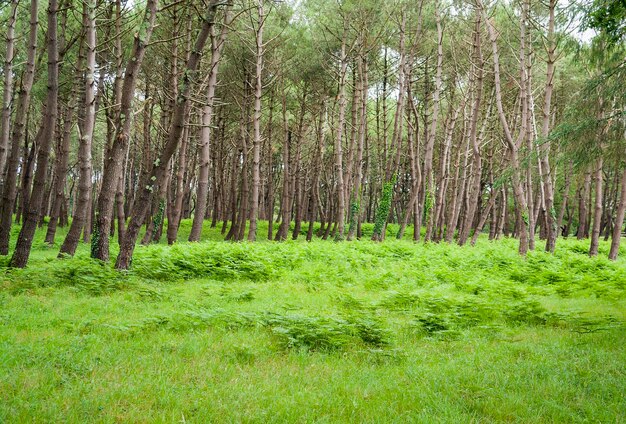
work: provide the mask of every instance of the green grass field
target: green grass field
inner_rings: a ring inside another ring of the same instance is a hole
[[[523,260],[516,254],[517,240],[480,241],[475,248],[443,244],[418,244],[390,237],[382,245],[366,241],[336,243],[329,241],[240,244],[222,242],[218,230],[206,229],[204,243],[138,247],[131,271],[122,274],[88,259],[88,246],[82,246],[74,259],[55,260],[58,247],[46,247],[40,232],[27,270],[7,270],[8,258],[0,258],[0,422],[53,422],[57,423],[124,422],[206,423],[211,422],[426,422],[620,423],[626,421],[626,250],[617,262],[607,261],[608,244],[601,244],[601,258],[587,258],[587,241],[559,240],[554,257],[537,250]],[[183,222],[181,240],[185,238],[191,223]]]

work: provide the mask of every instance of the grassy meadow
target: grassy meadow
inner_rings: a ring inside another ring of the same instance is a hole
[[[599,258],[587,257],[588,241],[559,240],[555,256],[536,250],[525,261],[516,255],[517,240],[508,239],[492,242],[482,238],[474,248],[443,244],[415,244],[409,240],[394,240],[392,225],[385,243],[313,241],[229,243],[207,225],[202,243],[138,247],[130,272],[121,273],[89,259],[89,248],[84,244],[73,259],[56,260],[58,246],[43,245],[43,233],[38,233],[29,265],[25,270],[6,269],[8,258],[0,257],[0,422],[109,423],[176,423],[241,422],[249,423],[422,422],[620,423],[626,421],[626,249],[617,262],[607,261],[608,244],[602,243]],[[184,221],[179,238],[186,239],[191,223]],[[259,228],[260,240],[267,231],[266,223]]]

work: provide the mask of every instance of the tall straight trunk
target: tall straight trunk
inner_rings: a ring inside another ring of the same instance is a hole
[[[394,124],[390,150],[393,154],[393,149],[396,149],[393,159],[388,158],[385,151],[384,156],[386,163],[383,183],[382,198],[389,197],[392,193],[400,158],[401,150],[402,132],[405,110],[404,106],[406,93],[405,79],[406,74],[405,36],[406,20],[406,16],[403,10],[400,25],[399,55],[400,54],[398,73],[398,94],[394,119]],[[391,210],[392,202],[390,198],[389,201],[381,201],[376,212],[376,222],[371,239],[374,241],[384,241],[388,217]]]
[[[598,161],[594,177],[595,179],[595,199],[593,221],[593,225],[591,233],[591,239],[589,253],[590,256],[597,256],[598,252],[603,208],[603,159],[601,156]]]
[[[465,183],[468,169],[469,153],[469,146],[470,138],[467,133],[468,129],[468,125],[467,121],[469,118],[465,117],[463,136],[455,164],[454,190],[452,192],[452,201],[449,208],[450,212],[446,226],[445,241],[449,243],[453,241],[454,236],[458,223],[463,201],[466,195],[465,191],[466,187]],[[460,162],[462,154],[464,156],[463,163]]]
[[[35,63],[35,57],[37,48],[38,0],[31,0],[30,7],[30,20],[26,66],[20,84],[15,112],[15,118],[12,131],[10,151],[2,188],[2,197],[0,207],[0,255],[7,255],[8,251],[14,205],[17,192],[17,173],[19,162],[19,152],[25,137],[25,129],[31,97],[31,91],[34,79]]]
[[[618,256],[622,231],[624,223],[626,208],[626,169],[624,169],[621,179],[621,191],[615,221],[613,228],[610,251],[608,256],[610,260],[616,260]]]
[[[135,88],[147,46],[151,37],[155,24],[157,9],[157,0],[148,0],[146,6],[143,20],[140,31],[135,34],[132,53],[126,67],[123,84],[121,88],[121,99],[118,116],[116,118],[116,135],[105,159],[105,169],[102,176],[101,187],[97,203],[95,226],[95,233],[92,239],[92,257],[107,262],[109,258],[109,230],[113,216],[114,198],[130,138],[132,115],[132,107],[135,96]],[[146,202],[143,206],[148,207],[150,202]]]
[[[266,141],[267,147],[267,195],[266,214],[268,222],[268,226],[267,239],[271,241],[273,238],[274,214],[274,181],[273,162],[272,137],[275,90],[272,88],[269,103],[269,113],[267,131],[267,137]]]
[[[344,26],[341,44],[338,99],[339,109],[339,115],[337,123],[337,132],[335,140],[335,173],[337,184],[336,188],[337,204],[337,216],[336,214],[337,231],[335,239],[338,241],[343,239],[344,235],[345,215],[345,193],[343,163],[343,135],[345,122],[346,106],[346,79],[348,62],[346,49],[347,37],[347,21],[344,17]]]
[[[350,217],[349,222],[350,224],[347,239],[349,240],[353,239],[357,233],[358,225],[360,221],[362,196],[361,193],[361,185],[364,173],[363,164],[364,147],[367,134],[367,124],[368,118],[367,113],[369,80],[368,79],[368,67],[366,55],[362,55],[359,60],[360,74],[360,98],[354,100],[359,100],[361,106],[358,108],[359,118],[359,125],[357,134],[358,140],[356,165],[355,163],[356,173],[354,178],[353,195],[352,205],[350,207]]]
[[[426,215],[426,231],[424,239],[425,243],[429,242],[432,238],[434,222],[433,204],[436,196],[435,185],[435,181],[433,169],[433,158],[434,146],[437,129],[439,113],[440,97],[442,82],[443,54],[443,31],[439,9],[439,5],[436,3],[435,10],[438,43],[437,54],[437,64],[435,80],[435,89],[433,95],[432,119],[426,142],[426,146],[424,160],[424,189],[425,201],[421,205]],[[482,60],[481,58],[480,72],[482,72]],[[479,81],[482,83],[482,74]],[[480,45],[478,47],[480,53]]]
[[[449,183],[450,161],[453,139],[453,135],[457,120],[461,109],[465,108],[466,97],[464,96],[459,107],[452,112],[452,100],[450,103],[450,112],[446,127],[443,149],[440,161],[439,186],[436,195],[434,214],[434,225],[436,232],[433,238],[437,241],[441,239],[443,231],[445,214],[444,210]]]
[[[519,237],[519,247],[518,251],[520,255],[526,256],[529,248],[528,219],[528,208],[521,175],[521,162],[519,156],[519,146],[526,132],[524,126],[526,125],[527,103],[523,100],[522,123],[522,127],[518,140],[514,139],[510,129],[507,117],[504,110],[502,98],[502,88],[500,76],[499,51],[497,43],[497,36],[496,31],[486,12],[482,6],[481,0],[478,0],[478,4],[483,14],[483,18],[486,22],[489,35],[492,47],[492,58],[494,66],[494,79],[497,109],[509,151],[512,170],[512,183],[514,195],[517,205],[517,220],[520,226]],[[526,73],[524,65],[526,59],[524,49],[526,17],[524,12],[523,14],[520,26],[522,35],[520,53],[522,75]],[[523,96],[525,96],[525,85],[522,80],[521,89]]]
[[[302,189],[301,191],[303,177],[302,175],[301,164],[302,148],[304,140],[304,136],[306,131],[305,124],[306,109],[308,89],[307,85],[305,83],[303,90],[300,112],[300,116],[298,124],[298,135],[295,153],[291,167],[293,171],[291,174],[290,190],[293,196],[294,202],[294,229],[292,233],[292,239],[296,240],[301,229],[302,211]]]
[[[257,220],[259,212],[259,196],[261,181],[260,173],[261,151],[261,108],[263,61],[264,47],[263,36],[263,32],[265,20],[265,14],[263,6],[263,0],[258,0],[258,17],[255,40],[256,46],[255,81],[254,104],[253,127],[254,134],[253,139],[252,180],[252,191],[249,232],[248,233],[248,241],[256,241],[257,224]]]
[[[550,131],[551,103],[554,84],[555,64],[556,59],[555,24],[555,11],[557,0],[550,0],[549,5],[549,18],[547,40],[547,59],[546,84],[544,94],[544,100],[542,122],[542,145],[540,151],[541,155],[540,160],[540,165],[543,176],[543,181],[544,199],[546,214],[546,226],[547,233],[545,250],[548,252],[554,252],[556,244],[557,232],[556,214],[554,208],[554,191],[552,175],[549,159],[550,149],[550,144],[548,138]]]
[[[183,131],[184,124],[191,108],[189,98],[192,86],[196,81],[196,75],[204,48],[212,27],[215,25],[214,19],[220,4],[219,0],[211,0],[205,17],[191,53],[187,62],[182,86],[179,92],[173,114],[171,129],[166,144],[163,149],[160,156],[154,164],[150,173],[150,181],[155,181],[158,187],[148,184],[140,190],[134,214],[129,223],[126,235],[120,247],[120,252],[116,261],[116,269],[128,269],[131,260],[138,234],[149,208],[149,201],[155,188],[159,189],[158,184],[162,182],[163,178],[167,171],[167,167],[170,160],[177,148]]]
[[[58,0],[49,0],[47,18],[48,22],[47,39],[48,65],[48,85],[46,99],[45,113],[43,118],[40,142],[37,157],[37,167],[33,182],[33,188],[24,222],[17,240],[16,247],[10,262],[11,267],[24,268],[28,261],[35,231],[43,204],[47,170],[51,144],[54,134],[57,115],[59,80],[59,54],[57,40],[57,22]]]
[[[15,28],[18,4],[19,0],[11,0],[11,7],[7,24],[6,43],[6,49],[4,69],[4,81],[2,105],[2,110],[0,120],[0,190],[4,179],[4,172],[9,144],[10,132],[11,108],[11,103],[13,95],[13,66],[15,39]]]
[[[196,203],[191,231],[189,237],[189,241],[199,241],[200,239],[207,204],[209,185],[209,170],[211,131],[211,127],[213,116],[214,102],[218,79],[218,73],[220,60],[230,21],[230,12],[226,11],[225,25],[224,25],[219,36],[216,36],[214,27],[210,28],[211,46],[211,62],[207,87],[206,102],[202,111],[202,127],[200,135],[199,164]]]
[[[284,130],[284,140],[282,152],[283,174],[280,213],[281,211],[281,222],[275,237],[276,242],[286,240],[291,219],[291,209],[293,201],[290,194],[290,182],[291,176],[290,154],[292,133],[289,128],[289,124],[287,118],[286,94],[283,91],[282,102],[283,128]]]
[[[96,62],[96,37],[95,18],[96,0],[88,0],[83,2],[83,26],[85,30],[86,66],[84,73],[85,92],[83,105],[85,112],[79,142],[78,156],[80,172],[76,205],[74,210],[73,219],[68,233],[61,247],[59,255],[73,255],[77,247],[82,229],[86,226],[85,223],[91,211],[92,169],[91,146],[95,120],[96,105],[95,92],[95,82],[94,78]]]
[[[474,95],[474,99],[470,129],[470,141],[472,148],[474,176],[470,177],[471,183],[467,191],[468,203],[468,207],[466,211],[466,218],[459,233],[458,244],[463,246],[468,239],[477,208],[478,200],[482,194],[481,185],[482,161],[480,149],[480,141],[477,135],[478,118],[479,120],[483,88],[483,59],[481,47],[480,33],[481,21],[480,14],[477,13],[474,36],[474,68],[473,73],[475,76],[474,80],[476,91]]]
[[[327,113],[327,107],[326,98],[324,98],[320,109],[319,118],[319,122],[318,143],[315,152],[315,160],[313,168],[313,173],[311,185],[311,191],[309,203],[309,225],[306,240],[311,242],[313,234],[313,228],[315,221],[319,200],[319,184],[323,158],[325,150],[325,132]]]

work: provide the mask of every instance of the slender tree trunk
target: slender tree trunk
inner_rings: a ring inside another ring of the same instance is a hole
[[[595,176],[595,202],[593,222],[593,229],[592,227],[589,255],[593,257],[598,255],[599,241],[601,226],[603,207],[603,159],[601,156],[598,161]]]
[[[275,237],[276,242],[286,240],[291,219],[291,215],[292,199],[290,195],[290,181],[291,177],[290,154],[292,134],[287,119],[287,114],[286,95],[283,91],[282,107],[284,134],[284,140],[282,152],[283,170],[283,175],[281,201],[281,222]]]
[[[263,6],[263,0],[257,0],[258,19],[257,23],[255,40],[256,44],[255,88],[254,99],[254,107],[253,126],[254,130],[253,143],[253,164],[252,172],[253,176],[250,221],[248,236],[248,241],[256,241],[257,221],[259,211],[259,197],[261,181],[260,173],[261,151],[261,108],[263,61],[264,48],[263,39],[263,32],[265,20],[265,14]]]
[[[471,182],[467,191],[468,201],[468,207],[466,211],[466,218],[459,233],[458,244],[463,246],[468,239],[476,212],[478,200],[482,194],[481,185],[482,163],[480,148],[480,141],[477,136],[478,118],[479,120],[483,88],[483,62],[480,38],[480,33],[481,21],[480,14],[477,14],[474,35],[474,60],[475,66],[474,70],[476,91],[474,95],[473,113],[470,125],[470,142],[472,147],[474,176],[469,178]]]
[[[371,239],[374,241],[383,241],[385,237],[387,223],[392,204],[392,199],[384,199],[391,195],[395,184],[396,174],[398,169],[401,150],[402,132],[405,111],[404,104],[406,93],[406,72],[405,38],[406,16],[403,10],[402,12],[400,28],[399,52],[400,56],[398,74],[398,95],[394,120],[394,125],[390,150],[396,149],[393,161],[385,156],[386,165],[383,186],[382,200],[376,212],[376,222]]]
[[[549,5],[549,18],[547,40],[547,59],[546,84],[544,94],[543,116],[542,123],[542,139],[540,166],[543,175],[544,193],[544,198],[546,214],[546,226],[547,233],[545,250],[548,252],[554,252],[556,244],[557,232],[558,227],[555,221],[554,198],[554,189],[552,181],[552,174],[549,159],[550,149],[550,145],[548,137],[550,132],[551,104],[554,82],[555,67],[556,55],[555,57],[556,45],[554,32],[555,24],[555,10],[557,0],[550,0]]]
[[[585,173],[582,190],[580,191],[579,206],[579,224],[577,234],[577,239],[580,240],[584,239],[588,233],[588,212],[587,210],[588,200],[591,194],[591,173],[589,169],[585,171]]]
[[[517,219],[520,226],[519,237],[519,254],[525,257],[529,248],[528,219],[528,208],[521,178],[521,169],[519,155],[519,145],[525,133],[525,128],[521,129],[519,140],[514,140],[508,122],[503,106],[501,87],[499,57],[499,52],[496,32],[483,7],[481,0],[478,0],[479,7],[484,15],[492,46],[492,58],[494,65],[494,78],[496,98],[496,103],[499,116],[509,150],[512,169],[512,183],[515,199],[517,203]],[[526,124],[527,103],[523,100],[522,127]],[[522,46],[520,55],[523,59],[521,62],[522,73],[525,73],[524,63],[525,61],[525,56],[522,42]],[[525,16],[523,16],[521,24],[522,30],[522,41],[524,40],[525,30]],[[523,95],[525,95],[525,84],[521,83]]]
[[[211,127],[213,116],[215,93],[217,86],[219,65],[222,51],[230,22],[230,12],[227,10],[227,16],[219,37],[216,37],[214,27],[210,29],[211,43],[211,62],[207,87],[207,93],[206,102],[203,108],[202,115],[202,122],[201,137],[199,153],[200,160],[198,177],[196,203],[191,231],[189,237],[189,241],[199,241],[200,239],[207,204],[209,183],[209,167],[210,151]]]
[[[614,225],[613,228],[610,251],[608,256],[610,260],[616,260],[618,256],[622,231],[624,223],[626,208],[626,169],[622,172],[621,185],[621,192]]]
[[[568,204],[570,187],[571,185],[571,164],[568,164],[565,173],[565,184],[563,190],[563,195],[562,202],[558,218],[557,217],[556,227],[563,232],[563,236],[566,237],[570,234],[564,232],[562,226],[563,220]]]
[[[345,121],[346,99],[346,95],[345,91],[348,60],[347,59],[347,39],[347,22],[344,17],[344,26],[341,47],[338,102],[339,106],[339,115],[337,123],[337,132],[335,140],[335,174],[337,182],[336,192],[337,198],[337,231],[335,240],[339,241],[343,239],[344,235],[345,215],[345,193],[343,163],[343,136]]]
[[[422,207],[426,215],[426,233],[424,239],[425,243],[429,242],[432,238],[434,222],[433,204],[436,196],[435,185],[435,180],[433,170],[433,157],[435,138],[437,129],[439,113],[440,97],[442,82],[443,56],[443,30],[439,10],[439,6],[437,3],[435,7],[435,12],[438,40],[437,67],[435,81],[435,89],[433,95],[433,105],[431,126],[429,132],[425,151],[424,164],[424,192],[427,203],[423,203]],[[482,84],[482,54],[479,72],[481,73],[479,83]],[[478,44],[478,51],[480,54],[480,44]]]

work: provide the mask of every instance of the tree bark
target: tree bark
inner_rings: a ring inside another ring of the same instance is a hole
[[[17,191],[17,171],[19,163],[19,151],[25,137],[25,130],[31,98],[31,90],[33,85],[35,69],[35,57],[37,48],[38,0],[31,0],[30,7],[30,22],[26,66],[20,84],[15,115],[15,119],[12,130],[11,144],[9,156],[4,177],[4,184],[2,188],[2,201],[0,205],[0,255],[7,255],[8,253],[14,205]]]
[[[211,30],[215,23],[214,19],[219,5],[219,0],[211,0],[205,17],[191,53],[187,62],[182,86],[179,92],[173,114],[171,129],[165,146],[160,156],[152,167],[149,180],[155,183],[141,187],[135,212],[129,223],[126,235],[120,247],[120,252],[116,261],[116,269],[128,269],[132,256],[139,231],[145,219],[149,206],[149,201],[154,190],[159,190],[158,186],[166,172],[169,161],[177,148],[183,131],[183,127],[189,112],[190,106],[189,98],[192,86],[196,81],[196,74],[205,45]]]
[[[601,156],[598,161],[594,177],[595,179],[595,203],[593,219],[593,223],[589,253],[591,257],[598,255],[599,241],[601,226],[603,206],[603,159]]]
[[[621,192],[614,225],[612,235],[610,251],[608,256],[610,260],[616,260],[618,256],[619,250],[626,209],[626,169],[622,172],[621,185]]]
[[[34,176],[32,193],[24,220],[10,264],[13,267],[24,268],[27,264],[44,197],[45,186],[51,142],[54,135],[57,114],[58,98],[59,66],[59,54],[57,40],[57,22],[58,0],[49,0],[47,18],[48,22],[47,39],[48,65],[48,85],[46,99],[46,108],[42,124],[40,143],[38,147],[37,168]]]
[[[135,35],[132,53],[126,67],[123,84],[121,90],[121,99],[118,116],[116,118],[116,136],[105,160],[105,169],[103,173],[100,192],[97,203],[95,226],[95,233],[92,239],[92,257],[107,262],[109,258],[109,238],[108,229],[110,228],[113,215],[114,198],[130,138],[130,131],[132,116],[132,107],[135,96],[135,88],[147,46],[151,37],[154,28],[157,10],[157,0],[148,0],[145,11],[144,17],[139,30]],[[151,202],[146,202],[145,208]]]
[[[189,241],[199,241],[202,233],[202,225],[206,211],[206,205],[209,194],[209,165],[211,146],[211,125],[213,121],[213,106],[215,99],[215,91],[217,87],[217,79],[220,61],[230,22],[230,11],[226,12],[225,24],[222,29],[218,38],[215,34],[215,26],[211,27],[210,31],[211,41],[211,67],[209,71],[209,79],[207,83],[207,91],[205,104],[202,110],[202,129],[200,132],[200,145],[198,151],[200,165],[198,167],[198,185],[196,193],[196,209],[194,210],[193,221],[189,235]]]
[[[15,39],[15,27],[19,0],[11,0],[11,10],[10,10],[7,24],[6,47],[4,70],[4,84],[3,91],[2,110],[0,120],[0,191],[4,180],[4,173],[9,143],[10,133],[11,107],[11,103],[13,96],[13,66]]]
[[[519,240],[519,247],[518,251],[520,255],[526,256],[529,248],[528,219],[528,208],[521,178],[521,169],[519,155],[519,145],[525,133],[525,128],[527,108],[526,102],[522,101],[523,105],[522,118],[522,128],[518,140],[514,140],[508,122],[503,106],[502,95],[502,88],[500,77],[499,51],[497,43],[497,35],[492,23],[487,16],[480,0],[477,1],[486,22],[488,31],[492,46],[492,58],[494,66],[494,78],[497,109],[509,151],[512,170],[512,183],[514,195],[517,205],[517,219],[520,226]],[[525,73],[524,65],[525,59],[522,42],[522,46],[520,55],[523,59],[521,62],[522,74]],[[522,41],[524,40],[525,28],[525,16],[523,16],[521,24],[522,32]],[[525,85],[521,83],[522,91],[525,95]]]
[[[255,81],[254,104],[253,129],[254,131],[253,142],[252,193],[249,230],[248,235],[248,241],[256,241],[257,221],[259,211],[259,197],[261,181],[260,172],[261,150],[261,100],[262,92],[263,56],[264,52],[263,31],[266,17],[263,5],[263,0],[257,0],[258,19],[257,23],[255,40],[256,46]]]

